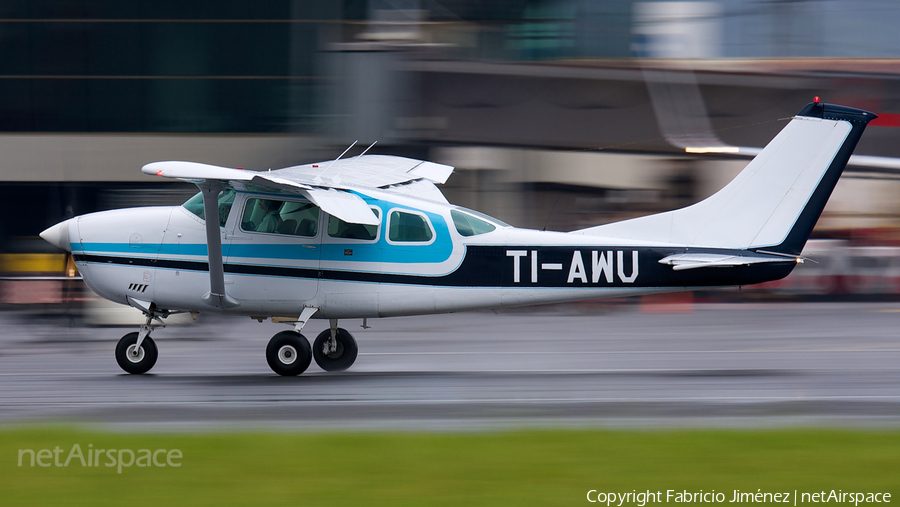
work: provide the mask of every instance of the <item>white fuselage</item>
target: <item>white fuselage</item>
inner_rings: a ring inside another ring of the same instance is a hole
[[[329,215],[319,211],[315,235],[302,237],[275,233],[246,232],[240,221],[249,200],[274,197],[304,203],[302,198],[239,191],[221,230],[226,293],[241,304],[235,308],[217,311],[256,316],[296,316],[305,306],[318,308],[317,318],[375,317],[439,313],[619,296],[680,289],[684,287],[652,287],[635,284],[637,250],[606,250],[606,245],[617,244],[599,237],[520,229],[498,225],[493,231],[465,237],[456,229],[450,212],[457,207],[388,192],[371,191],[364,198],[378,211],[382,221],[373,240],[333,237],[328,230]],[[127,304],[126,297],[154,303],[161,309],[198,311],[215,310],[200,300],[209,289],[204,220],[182,206],[126,209],[96,213],[74,218],[68,222],[69,241],[79,269],[91,290],[112,301]],[[406,242],[392,241],[388,232],[393,211],[408,211],[425,217],[434,235],[429,241]],[[503,247],[486,269],[502,271],[507,282],[484,284],[480,273],[459,274],[463,262],[474,247]],[[547,263],[540,259],[542,247],[584,246],[582,266],[571,267],[571,262]],[[591,253],[598,251],[607,265],[597,278],[592,275]],[[540,277],[563,277],[567,282],[540,286]],[[453,273],[453,283],[445,281]],[[629,245],[635,248],[653,245]]]

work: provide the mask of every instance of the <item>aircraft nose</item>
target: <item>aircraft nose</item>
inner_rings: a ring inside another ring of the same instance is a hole
[[[69,236],[69,227],[72,219],[70,219],[59,223],[47,229],[40,233],[40,237],[49,243],[57,247],[71,252],[71,246]]]

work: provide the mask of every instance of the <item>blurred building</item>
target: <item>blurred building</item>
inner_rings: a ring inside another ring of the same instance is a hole
[[[712,194],[742,168],[746,160],[685,154],[686,141],[763,147],[812,96],[879,112],[856,153],[900,157],[900,41],[894,27],[900,19],[900,9],[888,0],[736,0],[657,2],[570,0],[384,0],[224,2],[220,1],[20,0],[0,3],[0,205],[7,218],[0,226],[0,269],[8,274],[63,272],[67,265],[59,256],[35,265],[36,254],[60,255],[35,237],[44,228],[69,216],[112,207],[179,203],[196,190],[191,185],[160,182],[139,172],[141,166],[152,161],[178,159],[263,170],[334,157],[356,138],[363,147],[377,140],[375,151],[447,162],[459,168],[444,190],[451,202],[479,209],[518,226],[567,230],[681,206]],[[895,245],[900,217],[898,175],[885,171],[850,171],[841,181],[816,234],[822,237],[850,239],[863,244]]]

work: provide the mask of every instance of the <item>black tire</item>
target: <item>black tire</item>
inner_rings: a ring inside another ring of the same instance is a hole
[[[348,331],[342,328],[337,328],[336,333],[337,349],[334,353],[327,355],[323,352],[325,343],[330,337],[331,329],[327,329],[318,335],[313,346],[313,356],[317,364],[325,371],[339,371],[348,369],[356,361],[358,354],[358,346],[356,341]]]
[[[132,374],[143,374],[150,370],[156,363],[158,356],[158,350],[156,345],[149,335],[145,337],[136,355],[129,355],[129,348],[136,344],[139,332],[133,332],[127,334],[120,339],[116,347],[115,355],[118,365],[126,372]]]
[[[294,331],[283,331],[273,336],[270,340],[266,349],[266,359],[271,369],[276,373],[283,376],[295,376],[304,372],[308,367],[312,358],[311,348],[307,339],[301,334]]]

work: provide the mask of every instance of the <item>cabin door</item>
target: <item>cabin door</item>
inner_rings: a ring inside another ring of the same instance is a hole
[[[246,305],[247,310],[257,306],[263,309],[294,311],[316,295],[318,288],[318,275],[322,233],[320,225],[322,214],[317,206],[299,197],[243,194],[240,203],[236,202],[234,211],[239,212],[225,236],[226,292]]]

